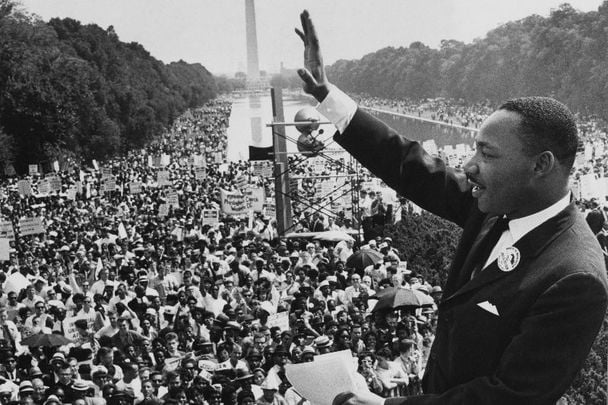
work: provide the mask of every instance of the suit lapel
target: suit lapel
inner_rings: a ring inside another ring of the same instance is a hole
[[[443,300],[442,305],[455,298],[493,282],[526,269],[529,260],[535,257],[539,254],[557,237],[567,229],[571,227],[574,221],[576,207],[572,203],[556,216],[550,219],[525,235],[518,241],[513,246],[519,250],[521,257],[519,264],[511,271],[503,271],[499,268],[496,260],[489,265],[475,278],[467,282],[465,281],[458,290]],[[463,268],[463,274],[470,274],[470,269]]]

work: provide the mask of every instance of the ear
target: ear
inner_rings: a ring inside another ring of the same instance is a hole
[[[534,171],[537,176],[545,176],[552,172],[556,165],[557,161],[554,155],[551,151],[544,151],[537,155],[534,168]]]

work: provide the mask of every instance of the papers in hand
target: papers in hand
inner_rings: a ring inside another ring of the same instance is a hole
[[[314,405],[331,405],[334,398],[340,393],[347,391],[360,392],[368,390],[365,380],[357,371],[357,360],[352,355],[350,350],[346,350],[315,356],[313,362],[285,365],[286,376],[298,394]]]

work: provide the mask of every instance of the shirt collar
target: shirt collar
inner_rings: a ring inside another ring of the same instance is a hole
[[[571,194],[567,193],[565,196],[552,205],[542,210],[528,216],[511,220],[509,223],[509,230],[512,236],[513,242],[514,243],[520,239],[529,232],[556,215],[567,207],[570,202]]]

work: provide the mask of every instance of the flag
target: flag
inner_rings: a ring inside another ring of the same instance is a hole
[[[273,146],[263,147],[251,146],[250,144],[249,149],[249,161],[269,160],[273,160]]]

